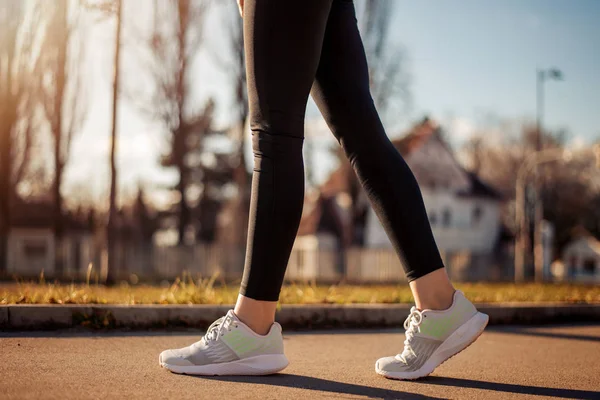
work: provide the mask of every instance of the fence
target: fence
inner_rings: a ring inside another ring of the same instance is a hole
[[[118,246],[115,256],[115,275],[121,280],[156,282],[166,280],[171,281],[184,275],[208,277],[218,275],[220,279],[230,282],[239,281],[243,270],[245,255],[244,249],[238,247],[198,244],[193,246],[171,247],[138,246],[126,245]],[[335,283],[339,282],[358,283],[397,283],[406,281],[401,262],[392,249],[376,249],[352,248],[345,251],[306,249],[295,248],[292,252],[285,277],[287,281],[300,282]],[[501,256],[495,255],[475,254],[468,251],[442,253],[450,278],[459,281],[508,281],[513,279],[512,257],[508,255]],[[92,280],[97,277],[101,282],[106,276],[106,250],[93,252],[89,251],[80,254],[78,266],[64,271],[60,274],[52,274],[49,270],[45,270],[46,277],[69,280],[86,280],[91,272]],[[13,270],[11,275],[23,277],[38,277],[40,272],[31,267],[21,271]],[[36,265],[25,260],[20,260],[20,265]]]

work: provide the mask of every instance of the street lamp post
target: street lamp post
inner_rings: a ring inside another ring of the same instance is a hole
[[[540,164],[567,159],[570,157],[570,153],[566,152],[561,149],[552,148],[547,150],[537,151],[529,155],[524,161],[518,171],[516,183],[516,200],[515,211],[517,232],[515,246],[515,282],[523,282],[525,279],[525,251],[528,238],[527,220],[525,210],[525,191],[528,175],[533,169],[535,172]],[[536,269],[536,279],[538,275],[538,271]]]
[[[543,215],[543,208],[542,195],[543,185],[537,162],[534,166],[535,185],[534,220],[534,268],[536,281],[543,280],[543,266],[544,262],[543,251],[543,231],[542,227]],[[541,152],[543,149],[543,127],[544,105],[544,85],[547,80],[562,80],[563,76],[561,71],[555,68],[545,70],[541,69],[536,70],[537,114],[537,123],[536,152]]]

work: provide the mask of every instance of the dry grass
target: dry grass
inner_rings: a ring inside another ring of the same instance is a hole
[[[47,283],[42,279],[38,282],[18,282],[0,285],[0,304],[231,304],[235,302],[238,286],[229,286],[215,283],[215,278],[194,279],[186,275],[167,286],[131,285],[125,283],[114,288],[96,284],[70,284]],[[516,284],[466,283],[456,285],[474,302],[556,302],[579,303],[600,303],[600,286],[565,284]],[[322,286],[303,284],[291,284],[283,287],[280,300],[284,304],[339,304],[362,303],[412,303],[412,296],[406,284],[398,285],[342,285]]]

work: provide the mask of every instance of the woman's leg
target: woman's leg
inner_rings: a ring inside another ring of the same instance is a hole
[[[244,7],[244,30],[250,121],[253,138],[254,166],[246,260],[239,298],[235,308],[237,316],[258,333],[267,331],[274,320],[276,306],[288,261],[300,221],[304,197],[304,170],[302,152],[306,104],[319,62],[323,39],[331,5],[329,0],[284,1],[280,0],[246,0]]]
[[[213,323],[202,340],[184,348],[163,351],[158,358],[161,366],[178,373],[209,375],[260,375],[278,372],[289,364],[284,352],[280,325],[274,322],[275,309],[288,260],[301,217],[304,192],[304,176],[302,149],[306,103],[319,61],[324,33],[331,5],[331,0],[246,0],[244,7],[244,30],[251,126],[255,159],[246,263],[239,298],[234,310]]]
[[[330,127],[342,146],[394,246],[401,258],[417,304],[405,322],[406,334],[405,347],[401,354],[379,359],[375,366],[376,372],[387,377],[399,379],[413,379],[428,375],[440,364],[469,345],[480,335],[487,323],[487,316],[478,312],[472,304],[459,292],[455,292],[447,276],[430,227],[420,190],[414,176],[401,156],[386,136],[370,95],[367,63],[358,30],[352,2],[334,0],[328,21],[320,63],[312,93]]]
[[[337,0],[333,3],[326,31],[321,58],[312,94],[329,126],[343,148],[402,262],[419,308],[445,309],[451,304],[454,290],[448,278],[430,226],[419,187],[414,176],[402,157],[387,137],[373,102],[370,92],[367,62],[357,26],[353,2]],[[424,281],[425,285],[418,283]]]

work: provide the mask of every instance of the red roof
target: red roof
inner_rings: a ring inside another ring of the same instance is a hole
[[[53,228],[54,224],[54,204],[48,200],[29,201],[25,201],[21,199],[15,199],[12,203],[10,209],[10,226],[14,227],[29,228]],[[91,230],[89,222],[85,216],[79,216],[63,211],[63,223],[65,228],[69,230]]]
[[[422,122],[416,125],[408,134],[401,138],[391,141],[394,145],[403,156],[405,156],[413,152],[430,139],[432,135],[439,134],[440,128],[438,124],[429,118],[425,118]]]

